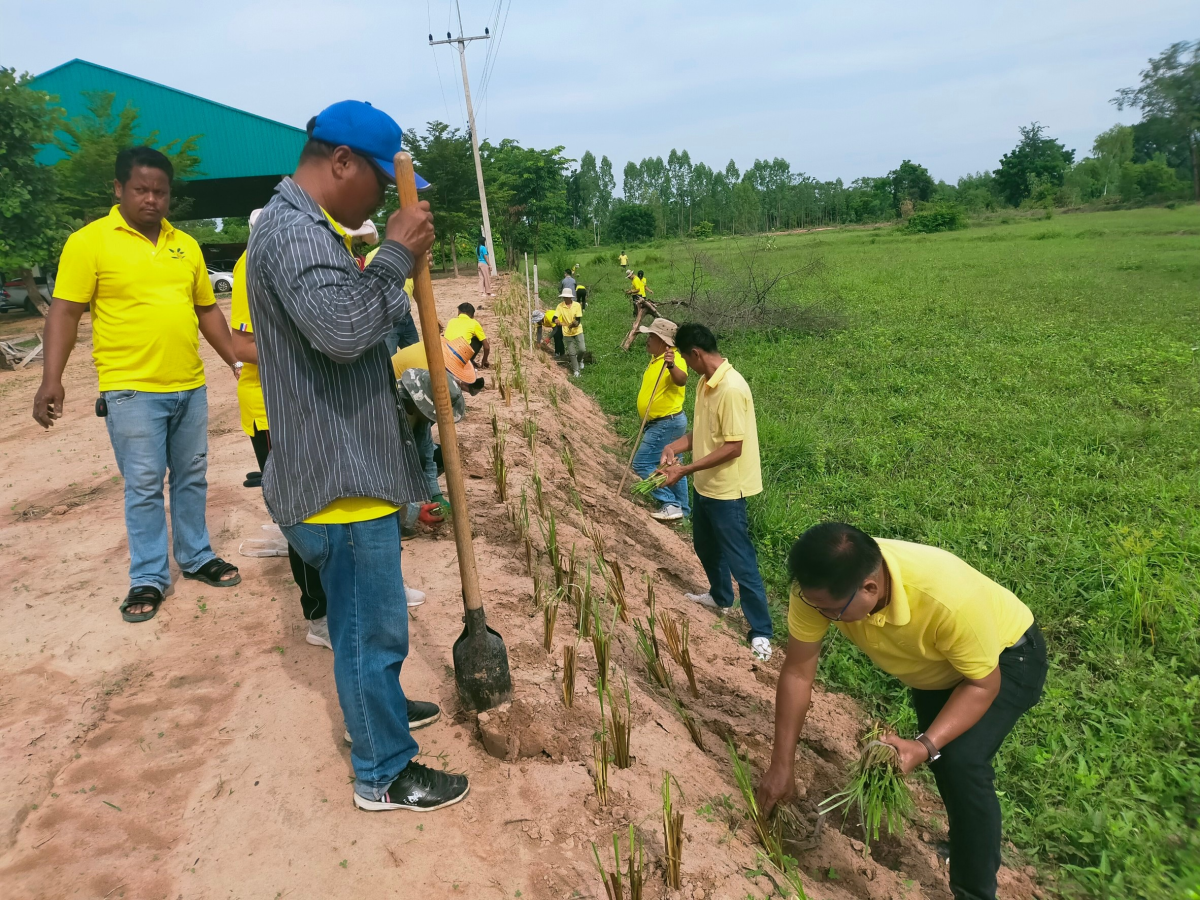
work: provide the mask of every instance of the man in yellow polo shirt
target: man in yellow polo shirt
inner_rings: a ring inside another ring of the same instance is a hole
[[[62,377],[84,311],[91,308],[93,355],[99,377],[98,415],[104,416],[125,489],[125,516],[130,556],[130,591],[120,607],[125,622],[142,622],[154,617],[170,584],[163,482],[169,469],[173,554],[184,576],[217,587],[229,587],[241,581],[237,569],[214,554],[206,525],[207,403],[204,367],[199,355],[200,333],[237,374],[228,325],[214,297],[198,242],[166,222],[174,167],[160,151],[141,146],[126,149],[117,154],[114,190],[118,203],[109,214],[72,234],[64,247],[45,333],[45,362],[42,381],[34,402],[34,418],[46,428],[62,415],[64,396]]]
[[[702,375],[696,394],[693,431],[665,446],[660,461],[669,486],[692,474],[695,493],[692,518],[694,547],[709,579],[709,592],[684,596],[707,607],[729,609],[734,601],[730,575],[737,579],[742,610],[750,628],[748,636],[754,656],[763,661],[770,660],[773,629],[765,590],[758,567],[756,552],[748,531],[746,498],[762,492],[756,419],[752,394],[745,380],[718,351],[716,338],[705,325],[690,323],[679,327],[675,337],[676,347],[689,367]],[[691,450],[693,462],[676,466],[677,456]]]
[[[585,366],[583,356],[586,351],[586,345],[582,321],[583,311],[570,289],[564,287],[559,296],[560,301],[555,310],[562,330],[565,355],[573,376],[578,377]]]
[[[665,447],[687,433],[687,418],[683,410],[688,370],[686,364],[675,348],[676,324],[664,318],[657,318],[648,326],[640,326],[639,332],[647,334],[647,349],[651,359],[644,373],[637,399],[638,414],[645,422],[642,440],[633,458],[632,470],[643,479],[655,471]],[[683,477],[669,487],[665,486],[655,489],[650,495],[661,504],[651,515],[659,521],[678,521],[691,514],[687,478]]]
[[[457,307],[459,315],[449,321],[445,327],[443,333],[447,341],[452,341],[458,338],[468,341],[477,356],[482,350],[482,356],[478,364],[484,368],[489,368],[490,342],[485,333],[481,324],[474,318],[476,310],[470,302],[464,302]]]
[[[905,773],[928,761],[947,810],[950,845],[950,888],[956,900],[994,900],[1001,857],[1001,810],[993,785],[992,758],[1019,718],[1039,701],[1047,672],[1046,644],[1030,610],[1012,593],[950,553],[937,548],[897,540],[875,539],[850,525],[828,521],[808,529],[795,543],[787,560],[793,583],[789,614],[789,644],[777,687],[774,753],[757,793],[765,813],[794,792],[794,753],[808,709],[823,637],[832,623],[881,668],[909,687],[920,733],[912,740],[890,737],[884,740],[895,747]]]

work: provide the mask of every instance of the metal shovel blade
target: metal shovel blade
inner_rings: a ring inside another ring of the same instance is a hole
[[[465,609],[465,627],[453,646],[453,657],[456,683],[461,703],[469,710],[484,711],[512,699],[512,685],[506,648],[501,636],[487,625],[484,609]]]

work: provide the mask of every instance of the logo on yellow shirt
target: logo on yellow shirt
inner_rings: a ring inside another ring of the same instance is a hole
[[[184,248],[180,247],[176,248],[169,248],[169,254],[172,259],[186,259],[186,253]]]

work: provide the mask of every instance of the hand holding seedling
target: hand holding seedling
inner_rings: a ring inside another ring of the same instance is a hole
[[[664,479],[663,484],[664,487],[670,487],[674,485],[687,475],[687,469],[685,466],[672,463],[658,470],[658,474],[662,475]]]
[[[879,738],[881,742],[894,748],[898,753],[900,770],[906,775],[928,760],[929,752],[923,744],[916,740],[906,740],[893,735]]]
[[[763,816],[768,818],[777,804],[787,802],[795,795],[796,787],[794,772],[793,768],[779,768],[771,765],[764,774],[755,793],[755,799]]]

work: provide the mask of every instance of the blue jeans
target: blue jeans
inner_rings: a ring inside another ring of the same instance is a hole
[[[633,459],[632,467],[635,474],[644,479],[657,468],[663,450],[668,444],[684,435],[687,431],[687,419],[685,413],[681,412],[675,415],[658,419],[647,423],[642,440]],[[671,487],[660,487],[650,494],[663,505],[675,505],[681,508],[685,516],[690,515],[691,509],[689,501],[688,483],[686,476]]]
[[[163,482],[168,477],[174,558],[184,572],[194,572],[215,557],[206,524],[207,462],[207,433],[208,415],[206,387],[202,386],[191,390],[167,393],[121,390],[103,392],[109,410],[105,421],[120,473],[125,481],[125,518],[131,561],[129,570],[131,587],[151,586],[165,592],[171,585],[169,568]]]
[[[394,355],[398,349],[418,343],[420,339],[411,311],[408,311],[402,319],[398,321],[390,332],[383,337],[389,356]]]
[[[416,423],[411,425],[416,447],[426,479],[428,495],[431,499],[438,496],[441,492],[434,453],[435,448],[432,433],[433,423],[420,414]],[[423,503],[409,503],[404,511],[403,522],[404,526],[415,526]]]
[[[708,498],[697,492],[694,499],[693,522],[693,539],[695,551],[708,577],[711,596],[719,607],[730,608],[735,603],[730,576],[737,578],[743,614],[750,626],[749,638],[773,636],[773,629],[763,582],[758,567],[756,551],[749,535],[745,498],[722,500]]]
[[[345,724],[353,742],[351,758],[356,777],[355,789],[363,797],[379,800],[419,749],[409,730],[405,695],[400,684],[401,667],[408,653],[408,614],[401,567],[400,522],[398,512],[377,519],[347,524],[300,524],[282,527],[283,534],[304,561],[318,570],[327,599],[329,631],[334,652],[334,675]]]

